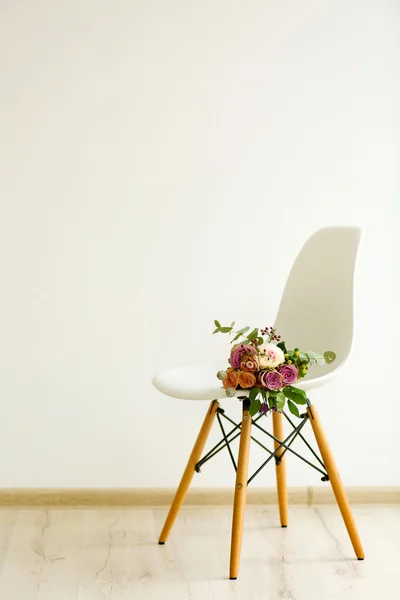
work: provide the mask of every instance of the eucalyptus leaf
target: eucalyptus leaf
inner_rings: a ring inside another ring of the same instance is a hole
[[[324,353],[324,357],[327,364],[331,364],[336,358],[336,354],[332,351],[327,351]]]
[[[308,356],[309,360],[311,363],[315,363],[321,366],[322,365],[326,363],[325,359],[323,355],[315,352],[309,351],[305,354]]]
[[[296,405],[289,399],[288,398],[288,402],[287,402],[289,410],[292,414],[299,418],[300,418],[300,414],[298,409]]]
[[[256,415],[259,411],[261,407],[261,401],[258,399],[256,399],[252,401],[251,402],[249,410],[250,414],[252,417]]]
[[[245,327],[237,331],[235,336],[232,340],[231,343],[235,342],[237,340],[249,330],[251,328],[248,326]]]
[[[241,335],[247,332],[250,328],[251,327],[247,326],[237,331],[237,334]]]
[[[228,333],[233,329],[230,327],[220,327],[220,331],[223,333]]]
[[[258,328],[255,328],[247,337],[248,340],[251,341],[258,337]]]
[[[214,323],[216,327],[220,328],[221,326],[218,320],[214,320]]]
[[[218,333],[220,331],[218,327],[217,329],[214,330],[213,333],[214,334]]]

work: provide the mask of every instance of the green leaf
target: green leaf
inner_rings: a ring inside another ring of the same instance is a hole
[[[228,333],[233,329],[230,327],[220,327],[220,331],[223,333]]]
[[[310,362],[309,356],[305,353],[304,352],[300,352],[299,358],[301,361]]]
[[[296,403],[296,404],[303,405],[307,404],[307,399],[305,399],[300,396],[293,396],[292,399],[292,401]]]
[[[279,392],[276,397],[276,405],[279,411],[282,411],[284,407],[286,399],[284,394],[281,392]]]
[[[263,337],[259,336],[257,339],[258,343],[258,345],[260,345],[264,343],[264,341]]]
[[[235,324],[235,321],[234,320],[231,324],[231,325],[232,330]]]
[[[331,364],[336,358],[336,354],[332,351],[327,351],[324,353],[324,357],[327,364]]]
[[[217,321],[219,320],[214,320],[214,323],[216,327],[220,328],[221,326],[219,322]]]
[[[248,340],[251,341],[258,337],[258,328],[255,328],[247,337]]]
[[[303,390],[294,386],[289,385],[284,389],[288,389],[306,398],[306,392]]]
[[[258,388],[252,388],[249,393],[249,398],[250,402],[251,402],[256,399],[259,393],[260,393],[260,389]]]
[[[252,401],[251,402],[249,410],[250,414],[252,417],[256,415],[259,411],[261,407],[261,401],[258,399],[256,399]]]
[[[282,341],[278,343],[277,346],[278,347],[286,354],[287,352],[286,346],[284,341]]]
[[[296,405],[289,399],[288,398],[288,402],[287,402],[289,410],[292,414],[299,418],[300,418],[300,414],[298,409]]]
[[[213,333],[214,334],[218,333],[220,331],[218,327],[217,329],[214,330]]]
[[[305,399],[307,398],[302,395],[298,393],[299,390],[294,391],[294,389],[290,389],[290,386],[287,386],[287,387],[283,389],[283,393],[287,398],[291,400],[297,404],[306,404],[307,400]]]

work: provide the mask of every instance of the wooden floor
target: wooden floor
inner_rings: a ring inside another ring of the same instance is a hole
[[[278,513],[276,507],[249,506],[247,510],[240,576],[236,582],[228,579],[231,510],[227,507],[183,508],[166,546],[158,546],[156,541],[166,513],[165,509],[18,510],[0,509],[0,600],[112,600],[121,599],[156,600],[226,600],[230,599],[297,600],[377,600],[400,597],[400,506],[355,507],[354,512],[366,553],[366,560],[362,562],[356,560],[336,506],[324,506],[320,508],[293,507],[290,511],[289,527],[283,530],[278,524]]]

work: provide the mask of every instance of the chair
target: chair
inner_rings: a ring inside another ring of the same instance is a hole
[[[323,475],[322,479],[330,482],[356,555],[359,560],[364,559],[364,553],[342,482],[315,406],[308,401],[306,413],[301,416],[301,423],[296,427],[287,415],[276,411],[272,415],[273,434],[268,433],[258,422],[261,416],[250,418],[248,392],[240,389],[240,397],[242,401],[242,420],[228,435],[221,424],[223,417],[227,418],[217,400],[227,397],[216,377],[216,373],[221,367],[221,361],[217,364],[194,365],[166,370],[154,376],[153,384],[160,392],[176,398],[194,400],[212,400],[204,420],[159,538],[159,545],[166,542],[194,475],[201,465],[221,449],[227,446],[236,471],[231,544],[230,579],[238,578],[247,487],[253,476],[248,481],[248,465],[252,426],[273,438],[274,450],[259,470],[275,457],[277,490],[281,526],[286,527],[288,523],[288,504],[286,482],[285,460],[287,451],[303,458],[290,447],[293,439],[299,435],[319,462],[317,468]],[[302,248],[291,270],[284,291],[275,324],[276,328],[290,348],[295,345],[305,350],[323,351],[327,349],[335,351],[337,358],[332,364],[311,369],[310,375],[299,381],[296,386],[308,391],[321,387],[329,382],[347,362],[351,350],[353,335],[353,296],[355,264],[362,231],[357,227],[338,227],[323,228],[312,235]],[[201,459],[204,447],[216,416],[219,422],[224,439]],[[316,454],[301,433],[302,426],[309,420],[321,455]],[[240,435],[240,441],[237,466],[229,445],[230,441]],[[284,432],[284,417],[290,422],[293,430],[285,439]]]

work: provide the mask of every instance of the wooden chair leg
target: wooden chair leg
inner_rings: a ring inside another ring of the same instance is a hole
[[[276,464],[276,474],[277,490],[281,527],[287,527],[288,523],[288,502],[286,478],[286,470],[285,455]],[[273,431],[274,437],[282,441],[284,440],[283,415],[279,412],[273,412],[272,416],[273,424]],[[279,459],[284,452],[284,448],[277,452],[277,458]],[[279,448],[279,443],[274,439],[274,449]]]
[[[239,570],[241,548],[246,501],[249,457],[250,450],[251,432],[252,419],[249,413],[249,404],[248,400],[243,400],[243,411],[238,460],[235,488],[232,527],[230,566],[230,579],[237,579]]]
[[[364,560],[364,553],[363,549],[345,490],[342,483],[330,448],[319,418],[316,408],[312,404],[307,411],[316,440],[334,493],[356,555],[359,560]]]
[[[199,462],[219,406],[218,401],[214,400],[211,403],[193,448],[186,467],[179,485],[172,503],[163,528],[159,538],[159,544],[164,544],[168,537],[184,500],[195,472],[195,465]]]

